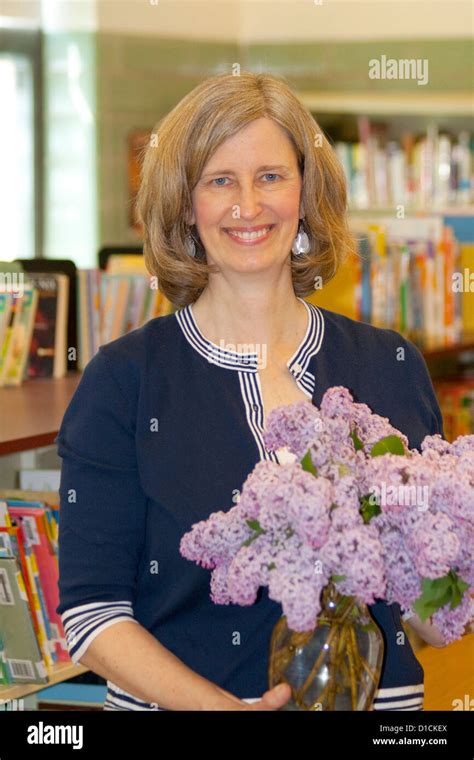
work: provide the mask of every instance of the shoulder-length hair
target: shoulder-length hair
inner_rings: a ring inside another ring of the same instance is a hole
[[[347,197],[345,175],[336,154],[313,117],[292,92],[284,80],[272,75],[243,72],[239,75],[225,74],[208,78],[186,95],[155,127],[145,152],[141,170],[141,182],[136,201],[138,213],[144,227],[144,256],[148,271],[157,278],[159,288],[177,308],[195,302],[206,286],[210,272],[216,271],[206,260],[206,255],[197,234],[187,223],[192,209],[191,194],[207,162],[223,141],[257,118],[268,117],[284,129],[294,145],[302,178],[302,199],[305,216],[304,225],[309,236],[311,248],[307,254],[291,260],[292,277],[295,294],[303,298],[331,279],[348,253],[356,249],[355,241],[349,230],[346,212]],[[185,240],[190,231],[197,242],[195,257],[190,256],[185,247]]]

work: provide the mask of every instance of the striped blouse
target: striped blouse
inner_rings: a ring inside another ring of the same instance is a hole
[[[123,620],[138,622],[192,669],[242,699],[257,700],[268,688],[268,651],[272,630],[282,611],[262,588],[255,603],[248,607],[212,604],[209,594],[210,572],[180,557],[178,545],[183,534],[213,511],[230,509],[245,479],[259,460],[283,461],[284,450],[270,451],[264,443],[265,416],[258,370],[263,356],[252,346],[238,347],[213,343],[202,334],[190,304],[103,346],[88,364],[63,419],[56,441],[62,461],[60,490],[61,510],[59,543],[60,601],[58,608],[64,624],[71,658],[78,663],[97,634]],[[418,448],[425,434],[443,433],[441,415],[424,360],[416,347],[397,333],[355,321],[302,300],[308,312],[306,333],[287,365],[298,386],[316,406],[329,386],[345,385],[357,401],[366,403],[407,435],[411,446]],[[385,645],[384,661],[374,710],[421,710],[423,702],[423,671],[403,633],[399,607],[378,601],[369,608],[383,634]],[[157,710],[159,705],[142,701],[109,681],[105,710]]]

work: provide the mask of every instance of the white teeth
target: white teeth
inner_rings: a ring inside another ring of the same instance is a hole
[[[228,230],[229,234],[244,240],[251,240],[256,239],[262,237],[268,233],[271,228],[267,227],[258,231],[246,232],[239,232],[235,230]]]

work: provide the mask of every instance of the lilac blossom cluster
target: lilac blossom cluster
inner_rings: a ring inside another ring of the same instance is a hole
[[[214,512],[207,520],[196,523],[180,542],[181,555],[211,570],[211,597],[215,603],[249,605],[255,602],[260,586],[267,586],[270,599],[280,602],[290,628],[299,632],[313,629],[321,607],[321,591],[331,581],[342,594],[352,596],[369,605],[380,599],[400,604],[404,611],[417,611],[421,600],[447,643],[460,637],[473,616],[472,592],[474,588],[474,436],[464,436],[450,444],[438,435],[425,437],[420,450],[410,449],[407,437],[364,404],[355,402],[347,388],[336,386],[325,392],[319,409],[308,401],[280,407],[270,413],[264,442],[268,450],[285,449],[295,455],[295,461],[281,465],[267,459],[259,462],[244,483],[239,502],[227,511]]]

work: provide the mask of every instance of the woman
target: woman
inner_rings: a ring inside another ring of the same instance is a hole
[[[72,658],[109,680],[105,709],[278,710],[291,696],[286,684],[267,691],[268,650],[271,632],[282,610],[263,590],[252,607],[214,605],[209,598],[209,572],[180,557],[179,541],[192,524],[232,505],[244,480],[261,458],[278,460],[283,454],[266,449],[262,437],[268,413],[277,406],[302,400],[319,405],[326,388],[341,384],[408,435],[412,447],[419,446],[424,435],[442,432],[441,415],[424,362],[417,349],[397,333],[363,324],[305,302],[303,297],[331,278],[354,242],[347,229],[345,183],[341,167],[315,121],[281,80],[270,76],[249,74],[212,77],[193,90],[161,122],[145,156],[138,206],[144,224],[146,265],[178,310],[102,347],[88,365],[63,420],[57,441],[62,462],[60,540],[60,606]],[[378,601],[371,610],[385,637],[385,658],[375,709],[422,709],[423,672],[402,632],[399,608]],[[412,617],[411,621],[430,644],[443,644],[436,629]]]

